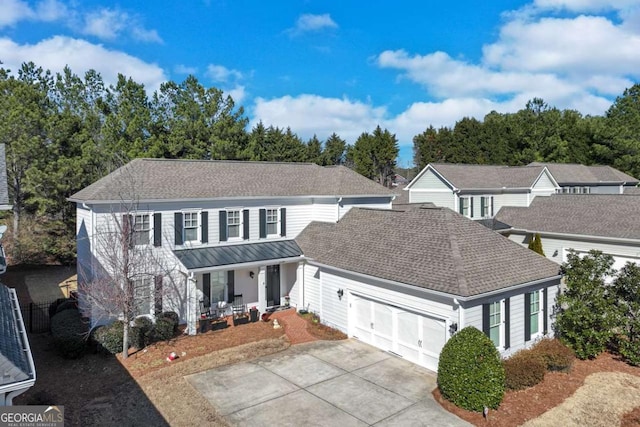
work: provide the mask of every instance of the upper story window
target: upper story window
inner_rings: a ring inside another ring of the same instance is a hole
[[[146,245],[150,243],[151,223],[149,214],[137,214],[133,216],[133,243],[136,245]]]
[[[485,196],[481,197],[481,217],[483,218],[492,217],[494,209],[493,208],[493,196]]]
[[[231,210],[227,212],[227,228],[228,238],[241,238],[241,230],[242,226],[241,213],[239,210]]]
[[[189,242],[198,241],[198,229],[199,225],[198,218],[198,212],[183,212],[183,230],[184,242]]]
[[[267,235],[274,235],[278,234],[278,209],[266,209],[266,227]]]
[[[459,200],[459,213],[466,217],[472,218],[473,216],[473,198],[471,197],[460,197]]]

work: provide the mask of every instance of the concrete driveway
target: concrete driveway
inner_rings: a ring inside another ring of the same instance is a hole
[[[187,381],[207,399],[232,424],[240,426],[272,425],[287,426],[311,425],[324,426],[394,426],[401,425],[424,426],[470,426],[466,422],[441,408],[432,397],[431,392],[436,386],[436,376],[432,372],[355,340],[320,341],[292,346],[286,351],[247,362],[223,367],[188,376]]]

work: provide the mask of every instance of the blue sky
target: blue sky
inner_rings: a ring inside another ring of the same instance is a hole
[[[409,166],[412,161],[412,137],[430,126],[450,126],[465,116],[481,119],[490,111],[511,112],[523,108],[528,100],[540,96],[550,105],[601,116],[613,101],[640,78],[640,0],[513,0],[437,2],[401,1],[394,2],[324,1],[227,1],[205,0],[185,2],[162,0],[114,3],[97,1],[57,0],[0,0],[0,61],[13,70],[26,60],[57,72],[68,64],[77,75],[94,68],[111,84],[119,72],[145,84],[151,94],[165,80],[181,81],[189,74],[195,74],[204,85],[222,88],[244,107],[252,125],[261,120],[267,125],[289,127],[306,140],[314,134],[324,140],[334,131],[352,144],[360,133],[373,130],[378,124],[396,134],[401,147],[400,166]]]

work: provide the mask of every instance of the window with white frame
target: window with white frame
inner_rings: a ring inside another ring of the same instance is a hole
[[[266,231],[267,235],[274,235],[278,234],[278,209],[266,209]]]
[[[136,315],[145,315],[150,314],[151,308],[151,291],[152,277],[136,278],[132,281],[133,293],[133,302],[134,310]]]
[[[242,226],[241,213],[239,210],[231,210],[227,212],[227,220],[228,238],[241,238],[241,230]]]
[[[212,304],[216,304],[220,301],[227,301],[227,293],[226,289],[227,281],[227,271],[215,271],[211,273],[211,298],[210,300]]]
[[[492,216],[493,208],[493,196],[485,196],[481,197],[481,217],[485,218],[488,217]]]
[[[460,197],[459,201],[460,205],[459,208],[459,213],[466,217],[470,217],[471,215],[470,202],[470,198],[468,197]]]
[[[150,243],[150,234],[151,230],[150,219],[150,214],[137,214],[133,216],[133,241],[135,245],[146,245]]]
[[[502,325],[503,327],[502,310],[502,301],[498,301],[489,304],[489,336],[492,341],[496,347],[502,347],[503,337],[502,339],[503,332]]]
[[[183,229],[184,243],[189,242],[198,241],[198,225],[199,227],[198,216],[199,218],[198,212],[183,212]]]
[[[531,337],[533,337],[542,332],[543,326],[543,319],[544,313],[542,309],[543,300],[542,295],[542,290],[531,292],[530,297],[530,307],[529,330]]]

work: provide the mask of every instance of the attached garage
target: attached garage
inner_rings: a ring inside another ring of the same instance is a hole
[[[353,293],[349,298],[349,335],[383,350],[392,352],[410,361],[432,370],[437,370],[439,354],[447,339],[446,320],[391,305]]]

